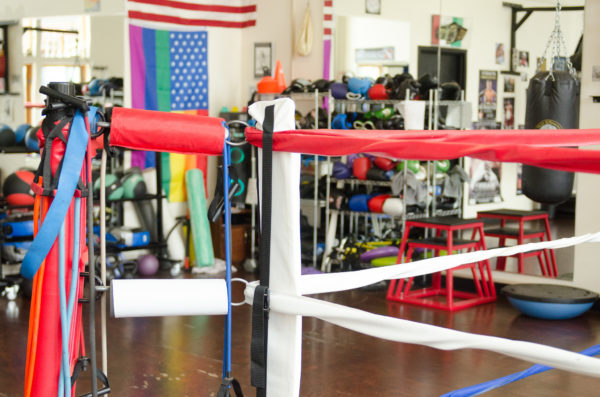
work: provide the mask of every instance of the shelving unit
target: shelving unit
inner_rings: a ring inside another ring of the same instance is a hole
[[[313,199],[302,199],[301,203],[312,205],[313,209],[313,215],[312,219],[313,225],[313,253],[312,258],[313,266],[317,266],[317,250],[319,218],[319,213],[322,208],[325,208],[325,220],[329,219],[329,208],[327,200],[319,200],[318,194],[319,188],[319,181],[321,174],[321,166],[319,156],[314,155],[314,194]],[[308,111],[315,110],[315,119],[314,128],[318,129],[320,105],[323,101],[327,100],[327,107],[330,107],[330,96],[329,92],[320,92],[317,90],[313,92],[301,93],[293,93],[289,95],[277,94],[258,94],[258,100],[272,100],[280,98],[291,98],[298,105],[309,103],[309,106],[303,105],[302,107],[304,112]],[[325,197],[329,197],[330,193],[330,184],[328,179],[326,186],[326,193]],[[331,125],[331,112],[328,112],[328,129]],[[328,226],[327,220],[325,223],[325,234],[327,234]],[[329,178],[330,173],[328,168],[325,176]],[[330,167],[329,161],[327,161],[325,167]]]
[[[317,241],[319,221],[319,214],[324,208],[325,216],[325,240],[326,246],[324,255],[328,254],[332,248],[328,239],[331,220],[331,211],[328,199],[319,199],[318,192],[321,177],[326,176],[326,193],[325,197],[329,198],[332,182],[341,188],[344,184],[361,185],[369,187],[391,187],[391,182],[353,179],[341,180],[331,177],[332,163],[330,157],[323,163],[318,156],[314,156],[314,195],[312,199],[305,198],[300,201],[306,206],[312,205],[313,211],[313,266],[316,266],[317,254]],[[270,94],[259,96],[261,100],[265,100],[288,97],[294,100],[298,105],[311,101],[310,109],[315,109],[315,123],[314,128],[318,130],[319,110],[322,105],[328,109],[327,126],[331,128],[332,111],[336,110],[341,113],[349,111],[367,111],[374,108],[378,109],[391,106],[398,111],[401,104],[410,101],[404,100],[360,100],[334,99],[329,93],[315,92],[313,93],[294,93],[290,95]],[[344,230],[345,218],[349,217],[356,222],[360,215],[364,215],[368,223],[368,218],[372,217],[388,219],[404,228],[406,220],[418,219],[430,216],[460,216],[462,212],[462,196],[459,201],[456,209],[437,209],[437,186],[442,182],[436,178],[436,173],[431,171],[436,169],[436,161],[424,162],[427,170],[426,187],[428,193],[432,192],[431,202],[427,203],[423,212],[407,212],[405,204],[402,216],[392,216],[385,214],[344,210],[336,210],[336,217],[340,217],[340,230]],[[464,92],[460,101],[453,101],[439,100],[439,90],[431,90],[430,98],[424,105],[429,109],[426,124],[426,130],[438,129],[439,123],[440,109],[445,107],[444,114],[452,116],[452,124],[457,124],[455,128],[464,129],[469,128],[471,116],[471,105],[464,101]],[[338,223],[336,218],[336,228]]]
[[[457,208],[451,209],[437,209],[437,192],[440,181],[436,176],[436,161],[427,161],[425,165],[427,172],[427,177],[425,182],[427,194],[432,191],[431,203],[427,203],[423,212],[407,212],[405,201],[402,216],[391,216],[386,214],[345,210],[336,210],[335,220],[330,227],[337,227],[339,222],[340,240],[341,242],[345,228],[345,217],[350,217],[349,233],[355,232],[358,228],[358,222],[354,227],[353,219],[356,223],[362,214],[364,218],[365,228],[367,228],[369,217],[373,220],[382,218],[391,220],[392,227],[399,225],[403,231],[407,220],[421,219],[431,216],[460,216],[462,212],[462,195],[457,201]],[[458,129],[465,129],[469,127],[471,116],[471,105],[464,101],[464,93],[461,93],[461,101],[441,101],[438,96],[439,90],[431,90],[430,98],[425,105],[429,110],[426,125],[429,130],[438,129],[439,125],[440,108],[446,108],[446,116],[449,108],[453,108],[453,117]],[[358,100],[334,99],[330,97],[330,110],[337,110],[341,113],[350,110],[359,110],[366,111],[375,107],[380,108],[392,106],[398,111],[401,104],[407,102],[406,100]],[[344,184],[359,185],[370,187],[391,187],[392,183],[387,181],[360,180],[352,178],[342,180],[331,177],[327,182],[334,183],[341,188]],[[321,268],[322,271],[326,271],[326,256],[330,254],[332,250],[331,236],[326,231],[326,246]],[[405,160],[404,174],[406,179],[407,168]],[[327,216],[328,224],[331,217]]]
[[[118,222],[123,223],[122,214],[123,216],[122,204],[126,202],[132,202],[132,203],[150,200],[156,200],[156,241],[151,241],[148,245],[121,248],[111,247],[107,247],[107,252],[125,251],[148,250],[153,251],[159,259],[167,259],[167,244],[164,238],[163,213],[162,201],[165,195],[160,193],[154,194],[147,194],[143,197],[137,198],[124,198],[113,200],[106,199],[107,206],[121,206],[120,211],[117,211],[121,217]],[[160,153],[156,151],[155,156],[156,181],[158,193],[161,192],[162,180],[162,169]],[[117,168],[116,160],[112,160],[110,167],[114,169]],[[95,200],[94,204],[99,204]]]

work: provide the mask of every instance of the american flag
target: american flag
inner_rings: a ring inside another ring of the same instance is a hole
[[[208,103],[207,46],[207,32],[169,32],[170,44],[171,88],[171,106],[172,110],[183,110],[208,109]]]
[[[331,73],[332,42],[332,38],[334,26],[334,21],[333,14],[334,16],[333,0],[324,0],[323,7],[323,78],[328,80],[330,79]]]
[[[208,26],[215,27],[244,28],[256,25],[256,0],[127,0],[128,16],[131,22],[135,24],[170,29],[187,29]]]

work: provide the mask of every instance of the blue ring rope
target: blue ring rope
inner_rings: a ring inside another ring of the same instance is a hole
[[[466,397],[475,396],[497,388],[533,375],[553,369],[552,367],[536,364],[523,371],[515,373],[493,380],[449,392],[440,397]],[[600,345],[595,345],[580,352],[580,354],[588,356],[594,356],[600,354]]]

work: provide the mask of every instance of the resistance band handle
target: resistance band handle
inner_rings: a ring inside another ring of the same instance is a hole
[[[49,97],[55,98],[84,112],[86,112],[89,110],[89,106],[85,101],[75,97],[65,94],[46,86],[40,86],[39,92]]]

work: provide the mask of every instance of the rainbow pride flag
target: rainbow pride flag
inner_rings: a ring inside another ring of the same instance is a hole
[[[142,109],[208,115],[208,62],[207,31],[188,32],[159,30],[130,25],[129,30],[130,36],[132,107]],[[170,202],[180,202],[186,200],[184,172],[191,168],[201,168],[206,173],[206,156],[199,156],[162,153],[161,158],[163,173],[162,185]],[[143,169],[156,166],[154,152],[132,152],[132,166],[137,166]],[[165,139],[168,139],[169,131],[165,131]]]

